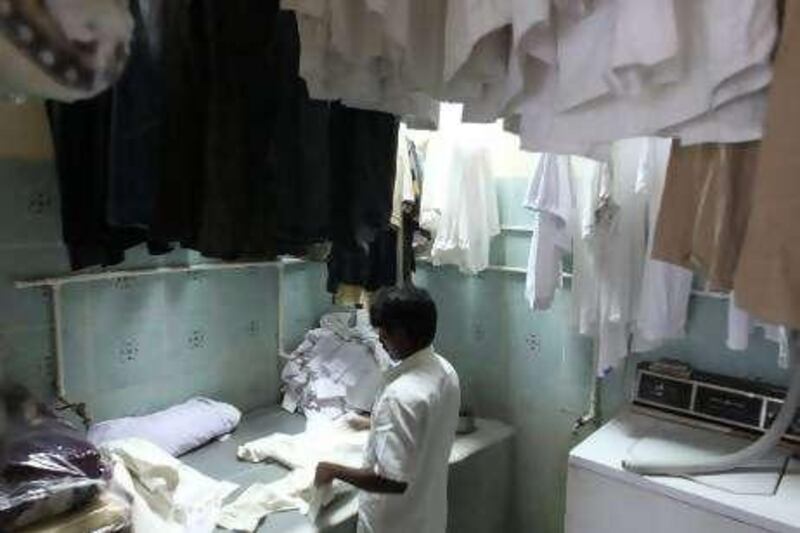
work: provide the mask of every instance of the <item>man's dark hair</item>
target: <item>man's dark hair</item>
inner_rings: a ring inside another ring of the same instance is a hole
[[[435,303],[426,290],[410,285],[402,287],[393,287],[381,289],[375,296],[370,307],[370,320],[373,327],[380,328],[393,333],[402,332],[405,337],[414,343],[417,349],[424,349],[432,344],[436,333],[437,319],[437,311]]]

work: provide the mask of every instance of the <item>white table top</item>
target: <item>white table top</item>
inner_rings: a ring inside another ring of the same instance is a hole
[[[653,435],[666,434],[673,430],[677,433],[686,433],[685,425],[630,411],[625,411],[572,450],[569,460],[571,467],[583,468],[611,478],[649,490],[745,523],[772,531],[790,533],[800,533],[800,460],[790,459],[785,474],[774,495],[737,494],[684,478],[643,476],[623,470],[621,463],[630,457],[630,452],[640,441]],[[711,430],[696,428],[692,430],[705,433]],[[742,439],[743,446],[749,442]]]

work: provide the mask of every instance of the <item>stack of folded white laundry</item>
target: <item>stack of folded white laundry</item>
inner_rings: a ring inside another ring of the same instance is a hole
[[[292,412],[299,410],[304,413],[310,422],[321,420],[334,420],[351,410],[370,411],[381,385],[382,371],[389,365],[389,358],[383,349],[376,333],[369,324],[367,312],[362,309],[351,312],[334,312],[322,317],[319,328],[309,331],[300,346],[291,354],[282,374],[285,393],[283,407]]]

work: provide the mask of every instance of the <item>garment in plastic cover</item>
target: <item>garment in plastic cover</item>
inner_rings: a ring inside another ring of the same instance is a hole
[[[81,433],[66,422],[56,417],[21,387],[7,387],[2,392],[6,413],[6,431],[2,444],[0,466],[0,531],[14,530],[53,516],[78,509],[94,501],[104,488],[110,473],[98,450],[84,439]]]

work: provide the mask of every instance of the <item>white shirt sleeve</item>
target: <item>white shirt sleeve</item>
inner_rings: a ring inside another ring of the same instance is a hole
[[[397,398],[389,396],[382,400],[373,414],[372,427],[372,447],[374,451],[374,470],[377,475],[398,482],[412,482],[417,470],[417,454],[418,440],[423,422],[420,413],[415,412],[414,405],[401,401]]]

